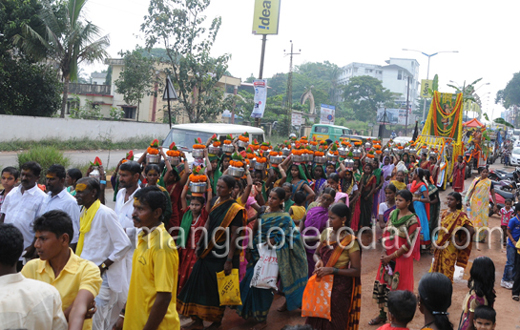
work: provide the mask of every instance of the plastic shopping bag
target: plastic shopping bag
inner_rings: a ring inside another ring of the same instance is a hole
[[[303,294],[302,303],[302,317],[316,317],[331,320],[331,295],[334,276],[332,275],[328,275],[318,278],[315,273],[309,278]]]
[[[240,293],[239,280],[239,274],[238,269],[232,269],[231,274],[226,277],[224,271],[217,273],[217,279],[219,295],[220,302],[220,306],[231,305],[242,305]]]
[[[279,271],[277,254],[275,249],[269,249],[267,243],[258,244],[258,247],[260,258],[255,266],[252,280],[250,286],[265,289],[277,289],[277,285],[278,273]]]

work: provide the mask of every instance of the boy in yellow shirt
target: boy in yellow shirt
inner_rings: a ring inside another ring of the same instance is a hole
[[[132,264],[132,272],[128,297],[126,305],[122,311],[114,329],[135,330],[149,329],[166,330],[180,330],[180,322],[176,308],[177,285],[179,260],[174,241],[166,230],[162,221],[163,213],[167,204],[166,197],[158,187],[148,186],[136,192],[134,199],[134,209],[132,216],[135,227],[142,229],[138,238],[138,245],[134,252]]]

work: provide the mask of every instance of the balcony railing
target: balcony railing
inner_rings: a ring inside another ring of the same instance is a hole
[[[70,83],[69,86],[69,93],[83,95],[91,94],[102,95],[110,95],[111,93],[111,85],[84,84]]]

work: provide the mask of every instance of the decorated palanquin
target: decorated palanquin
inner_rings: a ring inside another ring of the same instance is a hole
[[[447,179],[453,168],[453,165],[459,155],[463,155],[464,151],[464,146],[462,142],[463,102],[463,94],[441,93],[435,91],[433,97],[429,112],[423,128],[422,133],[416,140],[416,148],[421,148],[426,147],[430,153],[434,152],[438,153],[440,160],[438,175],[436,182],[439,187],[445,188],[447,183]]]

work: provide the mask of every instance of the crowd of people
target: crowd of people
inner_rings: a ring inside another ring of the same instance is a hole
[[[331,141],[321,141],[317,150],[323,150],[324,160],[301,161],[296,150],[311,150],[312,145],[304,137],[276,146],[253,144],[242,146],[233,140],[233,152],[210,154],[211,139],[203,146],[203,155],[190,165],[182,152],[178,162],[158,147],[159,160],[151,161],[146,151],[139,160],[121,159],[109,180],[114,190],[114,196],[105,195],[107,176],[101,165],[99,178],[89,175],[95,170],[92,166],[84,176],[79,169],[67,169],[57,163],[44,170],[37,162],[27,162],[19,168],[6,167],[2,170],[0,200],[0,328],[5,329],[180,329],[180,315],[192,321],[181,329],[220,329],[226,308],[233,308],[240,317],[255,321],[254,329],[270,329],[267,321],[275,294],[283,296],[284,302],[277,313],[301,309],[306,318],[304,329],[360,329],[361,299],[373,299],[380,312],[368,323],[381,329],[406,329],[418,309],[424,316],[424,329],[445,330],[454,328],[448,317],[456,266],[466,268],[470,261],[472,241],[484,242],[488,219],[487,205],[494,186],[487,176],[489,170],[483,167],[463,198],[465,165],[461,156],[450,174],[454,191],[448,194],[443,212],[437,184],[441,157],[423,152],[403,152],[377,141],[359,147]],[[494,287],[495,267],[491,258],[477,257],[472,264],[459,329],[491,329],[497,319],[493,306],[496,296]],[[501,286],[512,291],[512,299],[518,301],[520,292],[520,205],[508,204],[500,211],[506,242],[507,261]],[[363,236],[376,231],[384,251],[374,280],[372,297],[361,297]],[[218,273],[230,276],[238,270],[240,304],[229,306],[222,304]],[[265,267],[264,253],[270,249],[276,251],[277,272],[269,290],[258,285],[259,267]],[[419,280],[418,295],[414,294],[414,260],[431,253],[434,257],[430,272]],[[290,150],[281,162],[264,162],[264,166],[253,166],[250,160],[282,155],[281,149]],[[353,148],[360,148],[360,155],[349,162],[334,152],[343,145],[351,157]],[[322,290],[326,300],[313,298],[312,290]],[[104,204],[110,197],[116,202],[113,210]],[[205,183],[203,191],[194,191],[195,183]],[[45,185],[38,184],[41,175],[45,175]]]

